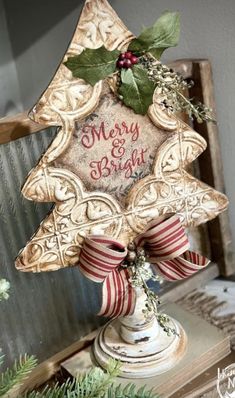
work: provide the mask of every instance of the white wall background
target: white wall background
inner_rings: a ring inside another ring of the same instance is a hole
[[[235,0],[111,0],[110,2],[121,18],[134,33],[138,34],[143,26],[149,26],[165,10],[178,10],[181,14],[181,20],[182,30],[180,43],[177,48],[168,50],[163,60],[171,60],[179,58],[209,58],[213,67],[216,102],[217,106],[217,118],[219,126],[226,188],[230,201],[230,217],[233,233],[235,237],[235,136],[234,128],[235,124],[235,97]],[[23,108],[31,107],[48,84],[65,50],[74,30],[77,18],[83,2],[79,0],[43,0],[39,1],[31,0],[5,0],[4,4],[7,20],[10,43],[6,32],[1,33],[7,27],[1,23],[1,19],[4,15],[2,0],[0,0],[0,55],[12,51],[18,78],[18,84],[15,78],[13,65],[9,64],[9,69],[0,58],[0,89],[11,72],[13,77],[8,83],[8,92],[0,90],[0,108],[1,110],[3,98],[8,102],[11,95],[14,103],[18,103],[20,94]]]
[[[5,11],[3,4],[3,0],[0,0],[0,116],[7,115],[21,111],[21,103],[19,87],[16,66],[14,61],[13,56],[7,23]]]

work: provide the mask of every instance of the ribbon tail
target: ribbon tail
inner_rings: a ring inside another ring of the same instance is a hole
[[[129,273],[127,269],[123,269],[121,270],[115,270],[107,276],[103,285],[102,294],[102,306],[100,311],[98,315],[108,317],[117,318],[115,317],[125,316],[133,314],[135,308],[136,300],[136,294],[129,281]]]
[[[182,280],[191,276],[200,270],[204,268],[209,264],[210,260],[203,256],[197,253],[191,251],[187,251],[180,256],[174,259],[159,262],[152,265],[155,269],[165,280],[170,281]]]

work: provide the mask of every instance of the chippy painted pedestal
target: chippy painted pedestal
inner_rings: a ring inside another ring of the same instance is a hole
[[[225,336],[223,332],[203,319],[185,310],[179,305],[171,303],[167,303],[164,307],[164,312],[180,321],[183,326],[188,337],[187,348],[185,354],[179,362],[166,372],[149,378],[140,377],[131,379],[125,376],[118,378],[117,383],[125,386],[131,382],[134,382],[136,386],[140,388],[147,384],[148,389],[152,388],[154,393],[165,398],[169,397],[178,390],[212,366],[230,353],[230,344],[229,337]],[[82,339],[82,348],[70,357],[65,360],[61,365],[62,370],[74,377],[76,377],[90,370],[95,364],[93,352],[94,352],[94,338],[100,331],[95,331]],[[142,369],[147,368],[142,362]],[[161,352],[165,355],[165,349]],[[121,344],[124,344],[119,338]],[[123,366],[127,364],[122,362]]]
[[[121,376],[127,378],[145,378],[160,374],[165,372],[172,368],[185,354],[187,343],[187,337],[185,331],[177,321],[172,318],[169,325],[176,330],[177,335],[168,336],[159,325],[153,313],[147,320],[142,311],[145,307],[145,293],[139,288],[137,288],[137,299],[135,311],[133,315],[113,320],[107,323],[101,330],[95,340],[93,347],[94,356],[99,365],[105,368],[111,357],[121,362]]]
[[[205,140],[177,117],[162,108],[163,99],[156,90],[153,96],[153,102],[146,115],[136,114],[119,100],[114,92],[114,77],[99,81],[93,86],[74,76],[64,64],[70,56],[79,55],[84,49],[96,49],[103,46],[107,49],[125,51],[134,37],[123,24],[106,0],[86,0],[74,35],[66,53],[51,82],[29,115],[33,120],[46,126],[58,126],[58,132],[55,139],[27,178],[22,191],[25,197],[34,201],[56,203],[51,212],[43,221],[16,261],[16,269],[26,272],[38,272],[53,271],[78,265],[85,238],[91,235],[103,235],[117,240],[125,246],[145,230],[149,222],[167,213],[176,213],[181,217],[183,226],[196,226],[213,218],[227,207],[227,198],[188,173],[186,169],[206,148]],[[100,333],[95,342],[94,353],[97,361],[104,367],[110,357],[119,359],[122,363],[123,375],[127,377],[149,377],[170,369],[183,356],[186,346],[186,334],[176,321],[171,321],[179,336],[167,337],[153,317],[146,321],[142,312],[144,305],[144,297],[140,291],[134,315],[108,323]]]

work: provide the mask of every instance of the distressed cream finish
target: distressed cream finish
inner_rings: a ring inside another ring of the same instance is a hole
[[[182,358],[185,354],[187,349],[187,337],[185,332],[179,322],[171,317],[168,325],[176,330],[177,335],[168,336],[159,325],[154,314],[150,314],[147,320],[143,313],[143,309],[145,305],[146,296],[142,289],[136,288],[137,301],[135,310],[133,315],[113,320],[107,323],[100,331],[95,340],[93,350],[96,361],[103,367],[106,368],[111,357],[117,360],[121,363],[121,371],[120,376],[134,379],[151,377],[166,372],[176,365]],[[147,268],[150,265],[146,263]]]
[[[227,198],[187,173],[185,167],[205,150],[207,142],[188,126],[169,113],[161,109],[159,96],[155,95],[153,104],[149,109],[149,117],[156,127],[168,131],[169,135],[157,150],[155,158],[151,166],[151,172],[132,186],[126,197],[124,204],[120,202],[110,192],[96,191],[88,192],[78,175],[63,167],[55,167],[56,163],[70,144],[76,121],[80,122],[97,108],[104,88],[104,82],[99,82],[93,88],[80,79],[73,78],[71,72],[61,63],[51,83],[33,110],[30,115],[35,121],[49,126],[58,125],[58,133],[51,145],[28,177],[22,191],[27,199],[42,202],[55,202],[55,206],[47,218],[43,220],[37,231],[19,255],[16,261],[17,268],[23,271],[32,271],[37,272],[54,270],[78,264],[80,250],[84,237],[89,234],[106,234],[126,243],[143,230],[150,220],[167,212],[175,212],[180,214],[184,225],[198,225],[213,218],[227,207]],[[85,47],[98,48],[103,44],[109,49],[125,49],[133,36],[126,28],[109,5],[106,0],[87,0],[83,10],[75,33],[64,59],[70,55],[80,53]]]

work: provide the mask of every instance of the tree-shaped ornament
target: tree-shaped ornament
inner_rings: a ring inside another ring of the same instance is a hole
[[[157,298],[148,288],[147,281],[151,277],[158,280],[162,277],[171,281],[185,278],[206,266],[209,261],[202,256],[189,250],[189,244],[183,226],[196,226],[213,218],[227,207],[227,198],[188,173],[185,168],[206,149],[206,141],[189,126],[175,116],[174,107],[182,103],[183,80],[158,62],[164,48],[176,45],[179,31],[179,18],[177,14],[166,12],[152,27],[147,29],[137,38],[130,33],[106,0],[86,0],[78,25],[70,45],[52,81],[30,114],[34,121],[49,126],[58,126],[57,136],[28,177],[21,191],[27,199],[42,202],[54,202],[55,205],[16,260],[17,269],[27,272],[51,271],[76,265],[89,279],[103,284],[103,299],[100,314],[113,318],[102,330],[96,339],[94,349],[96,359],[104,368],[111,356],[122,361],[122,374],[126,377],[148,377],[168,370],[183,356],[186,346],[186,336],[182,326],[175,320],[159,313]],[[211,117],[207,109],[198,105],[192,108],[198,119]]]

